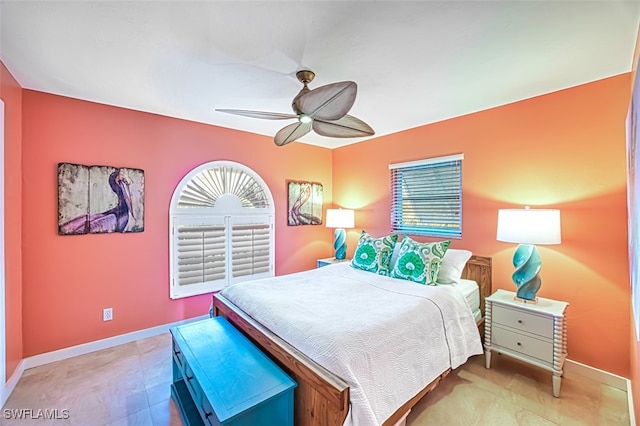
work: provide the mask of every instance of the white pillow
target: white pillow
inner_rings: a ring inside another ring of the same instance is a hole
[[[390,266],[389,264],[390,271],[392,271],[399,256],[401,241],[397,241],[394,247],[390,260]]]
[[[456,284],[460,281],[463,270],[467,262],[472,255],[472,252],[467,250],[453,249],[449,248],[446,252],[441,262],[440,268],[436,282],[439,284]]]

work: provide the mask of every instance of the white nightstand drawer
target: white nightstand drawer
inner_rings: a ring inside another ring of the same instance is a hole
[[[491,341],[492,345],[509,349],[527,356],[533,357],[549,363],[553,362],[553,343],[550,341],[544,341],[517,333],[494,325],[491,335]]]
[[[494,305],[493,310],[493,316],[492,320],[493,324],[498,324],[535,334],[548,338],[553,338],[553,319],[547,316],[545,317],[531,313],[513,309],[500,305]]]
[[[563,366],[567,354],[566,343],[566,323],[565,312],[569,303],[538,297],[536,304],[526,304],[515,299],[516,293],[499,289],[485,300],[486,304],[485,329],[485,367],[490,368],[492,351],[496,351],[548,370],[552,372],[553,396],[559,398]]]

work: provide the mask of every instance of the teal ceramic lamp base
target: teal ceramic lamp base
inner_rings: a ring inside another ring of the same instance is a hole
[[[334,240],[335,258],[339,260],[344,260],[346,257],[346,233],[345,229],[341,228],[336,228],[334,232]]]
[[[520,244],[516,250],[513,259],[513,264],[516,270],[511,277],[517,288],[516,295],[517,299],[527,303],[536,303],[536,295],[541,286],[541,280],[539,274],[541,267],[541,258],[535,245],[527,244]]]

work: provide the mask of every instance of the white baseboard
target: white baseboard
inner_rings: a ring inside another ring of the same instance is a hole
[[[629,379],[627,382],[627,395],[628,399],[629,413],[630,425],[634,426],[636,425],[635,418],[635,409],[633,399],[633,395],[631,382]]]
[[[627,378],[611,373],[574,361],[567,359],[564,365],[564,372],[570,374],[574,374],[582,376],[603,384],[607,385],[626,392],[629,380]]]
[[[579,375],[620,390],[626,392],[627,396],[630,425],[636,425],[635,420],[635,412],[633,400],[631,381],[624,377],[620,376],[574,361],[567,359],[564,365],[564,373],[570,375],[574,374]]]
[[[5,385],[3,390],[0,386],[0,407],[4,406],[5,402],[9,397],[25,370],[31,368],[100,350],[146,338],[155,336],[169,331],[170,328],[180,325],[209,318],[209,315],[203,315],[197,317],[124,334],[83,344],[33,356],[23,359],[19,364],[15,371]]]
[[[180,325],[204,319],[209,318],[209,314],[185,320],[128,333],[63,349],[37,355],[24,359],[25,369],[27,369],[46,364],[104,349],[146,338],[155,336],[169,331],[170,328]]]
[[[5,384],[4,388],[0,387],[0,407],[3,407],[10,395],[12,393],[16,386],[24,371],[24,360],[22,360],[14,371],[12,375],[9,379]]]

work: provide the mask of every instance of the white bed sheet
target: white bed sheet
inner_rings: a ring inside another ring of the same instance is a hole
[[[456,368],[473,355],[482,353],[480,338],[474,317],[461,291],[451,286],[426,286],[358,270],[345,263],[287,275],[240,283],[223,290],[223,295],[269,329],[318,363],[346,381],[350,387],[350,413],[344,425],[360,426],[379,425],[407,401],[448,368]]]
[[[476,322],[478,322],[481,318],[482,314],[480,310],[480,297],[479,286],[476,281],[464,279],[461,279],[458,284],[454,286],[456,288],[461,291],[469,305],[474,315]]]

